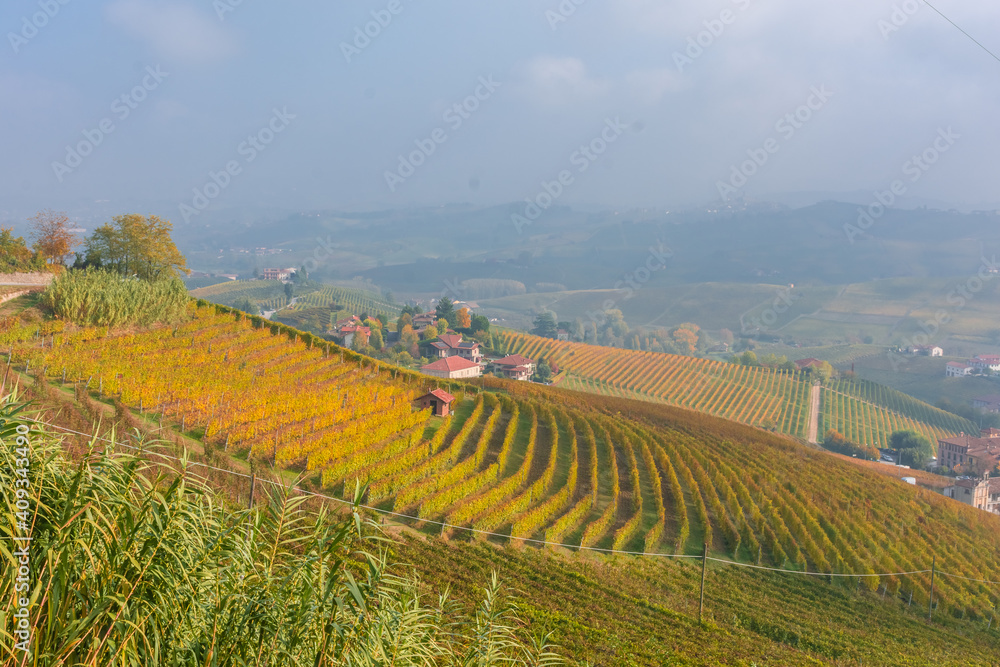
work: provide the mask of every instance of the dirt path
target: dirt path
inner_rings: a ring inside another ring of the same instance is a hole
[[[820,400],[821,392],[821,385],[815,383],[811,389],[810,414],[808,431],[807,435],[809,443],[818,443],[817,437]]]

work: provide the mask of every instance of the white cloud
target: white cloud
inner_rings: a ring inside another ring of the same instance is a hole
[[[567,57],[538,56],[527,63],[524,69],[524,92],[537,101],[546,106],[559,106],[587,101],[601,97],[611,89],[610,83],[604,80],[591,77],[587,71],[586,65],[579,58]]]
[[[187,64],[198,64],[226,58],[236,52],[236,40],[211,16],[189,5],[176,2],[154,2],[150,0],[116,0],[106,7],[105,14],[108,20],[134,38],[145,41],[157,55],[167,60]]]

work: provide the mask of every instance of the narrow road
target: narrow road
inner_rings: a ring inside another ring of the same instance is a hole
[[[821,389],[821,384],[814,384],[811,389],[810,413],[807,437],[809,442],[815,444],[819,442],[817,436]]]

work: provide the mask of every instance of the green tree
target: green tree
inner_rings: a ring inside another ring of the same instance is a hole
[[[934,456],[935,450],[934,445],[928,437],[911,430],[901,430],[892,433],[889,443],[891,448],[900,452],[900,465],[906,461],[910,465],[916,467],[923,467]]]
[[[550,381],[552,376],[552,371],[550,366],[547,361],[543,358],[538,363],[536,367],[534,376],[532,379],[537,382],[541,382],[546,383]]]
[[[474,332],[489,332],[490,328],[490,323],[488,317],[481,315],[475,315],[472,317],[471,328]]]
[[[412,318],[411,314],[407,312],[403,312],[397,320],[396,325],[396,331],[402,332],[405,326],[412,326]]]
[[[432,325],[428,325],[422,333],[423,340],[428,341],[433,340],[439,336],[438,331],[436,327]]]
[[[439,300],[435,310],[435,316],[438,320],[443,319],[447,320],[449,326],[455,327],[457,317],[452,300],[447,297],[443,297]]]
[[[254,315],[260,315],[260,309],[252,300],[247,297],[242,297],[233,304],[233,308]]]
[[[756,354],[750,350],[746,350],[739,358],[741,364],[745,366],[757,366],[758,362]]]
[[[545,312],[538,315],[533,322],[534,326],[531,332],[535,335],[546,338],[556,339],[558,334],[558,328],[556,320],[552,312]]]
[[[114,217],[112,222],[99,227],[85,240],[86,264],[109,268],[125,275],[134,275],[142,279],[150,280],[190,273],[185,260],[171,238],[172,224],[153,215],[146,217],[135,213]]]
[[[294,297],[294,288],[292,283],[284,283],[284,293],[286,298],[290,300]]]
[[[373,328],[371,331],[371,335],[369,339],[369,346],[376,350],[380,350],[385,346],[384,341],[382,333],[380,328]]]

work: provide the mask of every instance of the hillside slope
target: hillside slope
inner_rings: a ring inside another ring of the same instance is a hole
[[[263,328],[226,308],[192,308],[188,323],[139,332],[77,331],[39,333],[38,323],[7,327],[0,338],[13,352],[12,372],[41,376],[57,394],[64,382],[92,400],[111,400],[177,425],[212,448],[297,470],[335,494],[356,478],[370,483],[368,502],[414,529],[461,542],[473,535],[492,543],[518,545],[537,540],[562,543],[584,561],[547,561],[486,548],[429,546],[437,560],[415,542],[399,551],[431,578],[500,565],[514,577],[538,627],[556,628],[580,655],[609,664],[644,664],[670,656],[681,664],[716,664],[760,657],[786,664],[834,663],[897,664],[900,655],[913,664],[953,664],[959,654],[981,664],[990,663],[989,635],[979,635],[983,622],[994,626],[995,582],[1000,580],[1000,519],[756,429],[656,403],[589,395],[550,387],[493,380],[480,384],[453,383],[444,387],[457,396],[455,415],[445,420],[411,408],[410,400],[437,383],[433,379],[386,366],[276,325]],[[697,557],[707,542],[713,560],[709,614],[722,629],[705,634],[689,621],[697,569],[689,565],[655,565],[665,556]],[[920,634],[917,610],[930,602],[932,561],[937,567],[933,598],[937,619],[965,637],[946,647]],[[595,548],[656,554],[596,573],[587,562]],[[888,649],[856,615],[863,609],[902,637]],[[576,595],[618,612],[611,616],[567,607]],[[652,619],[668,626],[652,636],[636,633]],[[746,651],[727,645],[729,635],[746,639]],[[788,571],[764,575],[750,565]],[[755,591],[764,601],[747,600],[745,591]],[[767,601],[788,606],[776,615]]]

